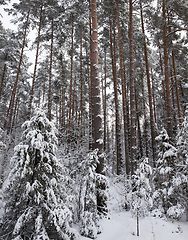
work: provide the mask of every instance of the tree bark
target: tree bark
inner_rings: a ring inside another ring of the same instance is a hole
[[[80,117],[79,121],[81,129],[81,135],[82,137],[82,132],[83,116],[83,78],[82,74],[83,76],[82,69],[82,28],[81,26],[80,33]]]
[[[163,43],[164,57],[165,75],[166,92],[167,102],[167,130],[170,140],[174,139],[173,138],[173,134],[172,119],[172,108],[170,92],[170,85],[169,76],[168,59],[167,43],[166,24],[166,11],[165,0],[163,0],[162,13],[163,11]]]
[[[180,127],[181,129],[182,119],[181,109],[180,102],[179,93],[179,89],[177,79],[177,74],[175,60],[174,52],[172,49],[172,60],[173,68],[174,76],[175,84],[176,94],[176,98],[178,110],[178,118]]]
[[[121,78],[122,92],[122,96],[123,110],[124,128],[124,139],[125,155],[126,173],[130,175],[130,171],[129,166],[130,165],[129,160],[130,162],[129,155],[129,149],[128,145],[129,145],[128,139],[129,133],[129,126],[128,115],[126,107],[126,94],[124,69],[123,58],[122,50],[121,37],[121,33],[119,17],[119,11],[118,0],[115,0],[116,8],[117,23],[118,31],[118,39],[119,49],[120,67]]]
[[[72,26],[71,41],[71,72],[70,83],[69,98],[69,110],[68,125],[68,137],[70,137],[71,130],[72,118],[72,112],[71,114],[72,108],[72,90],[73,74],[73,59],[74,43],[74,17],[72,14]]]
[[[98,157],[99,163],[98,161],[96,172],[101,174],[105,174],[104,171],[104,165],[103,146],[102,125],[101,109],[100,88],[100,83],[98,73],[98,37],[97,28],[98,30],[97,23],[97,13],[96,0],[92,0],[91,2],[92,24],[92,40],[91,45],[92,43],[91,62],[92,71],[91,86],[91,97],[92,119],[92,137],[93,142],[92,146],[93,150],[98,149]],[[106,204],[105,199],[103,199],[101,195],[101,191],[105,190],[106,187],[101,184],[99,184],[97,192],[97,209],[99,213],[105,213],[106,211]]]
[[[151,84],[150,83],[149,65],[148,60],[147,48],[146,44],[145,33],[144,22],[143,17],[142,4],[142,0],[140,0],[140,9],[141,21],[142,29],[144,44],[144,51],[145,59],[146,73],[147,79],[148,97],[149,101],[150,117],[150,124],[151,134],[152,148],[153,162],[153,166],[155,166],[155,135],[154,118],[152,102]]]
[[[119,107],[118,96],[117,85],[117,81],[116,62],[116,46],[115,41],[116,43],[115,34],[115,24],[113,24],[113,37],[114,42],[112,44],[112,25],[110,20],[110,39],[111,57],[112,65],[113,77],[114,89],[115,107],[115,113],[116,119],[115,123],[116,129],[116,145],[117,163],[117,173],[118,175],[122,173],[123,169],[123,162],[121,144],[121,127],[120,122]]]
[[[104,141],[103,139],[104,145],[104,152],[106,152],[107,148],[106,149],[106,145],[107,131],[106,133],[107,129],[107,126],[106,121],[107,123],[106,111],[107,113],[106,109],[107,111],[106,102],[106,48],[104,51],[105,55],[104,60],[104,86],[103,88],[104,92],[103,97],[104,95],[103,102],[103,111],[104,121],[103,119],[104,123],[104,138],[103,136]]]
[[[137,153],[136,148],[137,150],[136,133],[136,116],[135,91],[135,87],[134,68],[134,58],[133,39],[133,13],[132,0],[129,0],[129,42],[130,60],[130,102],[131,120],[131,164],[132,169],[131,170],[133,175],[134,170],[136,169],[137,163]]]
[[[1,95],[2,93],[4,80],[7,66],[6,62],[7,60],[8,55],[6,52],[5,59],[5,64],[4,65],[2,77],[0,89],[0,101],[1,99]]]
[[[53,18],[51,21],[51,41],[50,56],[50,62],[49,77],[49,82],[48,97],[48,117],[51,122],[52,118],[52,113],[51,115],[52,109],[52,92],[51,88],[52,82],[52,69],[53,53],[53,45],[54,25]]]
[[[23,53],[25,45],[27,30],[29,19],[30,11],[29,9],[27,17],[26,22],[24,33],[24,37],[22,45],[21,53],[18,67],[17,72],[16,78],[12,93],[10,101],[9,106],[6,117],[4,124],[4,129],[6,129],[7,125],[7,121],[9,125],[8,128],[8,133],[11,129],[11,124],[13,111],[14,107],[14,103],[17,89],[18,80],[21,66],[23,55]]]
[[[41,5],[40,14],[39,27],[38,32],[37,47],[35,61],[34,71],[32,85],[30,96],[30,100],[28,112],[28,118],[30,118],[32,106],[33,97],[34,93],[34,88],[36,76],[37,65],[38,61],[39,49],[40,39],[40,35],[42,23],[42,17],[43,5]]]
[[[143,77],[141,78],[142,84],[142,88],[143,102],[143,106],[144,118],[144,122],[146,122],[146,110],[145,97],[144,86]],[[144,131],[145,145],[145,156],[148,157],[148,138],[147,129],[145,126]]]

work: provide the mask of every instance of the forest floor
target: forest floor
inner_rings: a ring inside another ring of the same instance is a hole
[[[136,231],[136,217],[129,212],[122,208],[124,200],[123,188],[121,184],[114,184],[111,180],[109,191],[109,199],[108,204],[109,212],[107,217],[99,221],[102,228],[102,233],[97,236],[96,240],[137,240],[135,239],[144,240],[188,240],[188,222],[182,221],[176,221],[168,220],[160,218],[149,216],[140,219],[139,228],[140,228],[139,237],[137,236]],[[2,214],[2,203],[0,198],[0,217]],[[81,236],[79,240],[91,240],[91,239]]]
[[[109,213],[107,217],[99,221],[102,228],[102,233],[97,236],[96,240],[137,240],[135,239],[144,240],[188,240],[188,222],[183,221],[176,221],[168,220],[160,218],[148,216],[140,219],[139,226],[140,229],[139,236],[137,236],[136,229],[136,217],[131,214],[130,212],[126,211],[122,208],[123,198],[123,193],[122,195],[123,190],[120,184],[116,184],[110,183],[109,196],[109,203],[108,201]],[[89,238],[83,237],[81,235],[80,240],[89,240]]]

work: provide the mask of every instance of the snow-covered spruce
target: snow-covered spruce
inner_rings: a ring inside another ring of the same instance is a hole
[[[169,137],[165,129],[163,129],[159,135],[156,139],[156,140],[158,144],[158,155],[156,167],[154,174],[154,177],[155,191],[153,195],[154,203],[154,207],[160,209],[165,214],[167,214],[169,208],[176,205],[177,203],[177,199],[175,195],[173,190],[173,186],[172,182],[176,172],[177,153],[177,149],[169,142]]]
[[[78,198],[79,206],[78,213],[80,221],[80,231],[81,235],[94,239],[97,237],[97,236],[101,231],[100,227],[98,223],[97,204],[97,197],[101,197],[106,203],[107,199],[107,181],[105,176],[96,173],[96,169],[98,160],[98,156],[97,155],[98,149],[88,153],[87,157],[80,163],[79,186],[80,187],[79,194],[79,200]],[[99,184],[103,184],[104,186],[104,190],[101,189],[99,195]],[[106,209],[101,209],[105,212]]]
[[[177,148],[178,160],[176,164],[176,173],[174,177],[173,178],[172,185],[173,183],[174,194],[176,194],[176,198],[178,202],[177,206],[178,207],[174,209],[175,215],[175,219],[179,217],[177,213],[181,213],[179,204],[180,206],[181,204],[181,210],[184,209],[186,210],[186,218],[188,222],[188,105],[185,112],[185,115],[181,128],[178,133],[177,138]]]
[[[146,216],[151,208],[153,204],[151,193],[151,188],[149,180],[149,177],[152,173],[152,169],[148,162],[148,158],[145,158],[140,164],[134,175],[132,175],[131,183],[131,187],[130,190],[127,195],[127,202],[129,205],[130,209],[133,214],[137,216],[137,236],[139,236],[139,217],[142,216]]]
[[[63,168],[56,156],[57,143],[56,130],[55,126],[48,120],[43,112],[40,109],[35,112],[34,118],[33,116],[30,121],[26,121],[23,125],[24,130],[21,143],[15,147],[15,152],[13,158],[11,159],[13,167],[9,175],[9,183],[5,190],[5,212],[3,218],[3,223],[1,229],[1,238],[9,240],[20,240],[31,239],[35,240],[39,239],[44,240],[54,239],[61,240],[72,240],[77,239],[77,232],[70,226],[72,219],[72,214],[66,204],[67,200],[66,190],[63,184]]]

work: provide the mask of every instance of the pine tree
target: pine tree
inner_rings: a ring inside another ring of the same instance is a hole
[[[23,125],[24,130],[21,143],[15,147],[15,152],[12,161],[13,167],[9,175],[9,181],[10,181],[5,190],[5,210],[1,232],[1,237],[8,239],[41,239],[45,240],[50,239],[77,239],[76,231],[70,227],[72,215],[71,211],[67,206],[67,196],[65,186],[63,182],[63,175],[64,169],[56,157],[57,144],[56,129],[53,123],[48,120],[42,110],[38,109],[30,121],[26,121]]]

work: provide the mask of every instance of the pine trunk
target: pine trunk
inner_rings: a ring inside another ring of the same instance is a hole
[[[121,79],[122,91],[122,96],[123,110],[124,128],[124,139],[125,155],[126,173],[128,174],[130,173],[129,164],[130,166],[129,160],[130,162],[129,155],[128,138],[129,132],[128,134],[129,128],[128,130],[129,126],[127,119],[127,115],[126,102],[127,101],[126,98],[125,77],[124,73],[123,58],[122,50],[121,37],[121,33],[119,17],[119,11],[118,0],[115,1],[116,7],[117,24],[118,30],[118,40],[119,48],[120,66]]]
[[[148,59],[147,48],[145,36],[145,32],[143,16],[142,7],[142,0],[140,0],[140,10],[141,20],[142,30],[144,42],[144,48],[145,62],[146,72],[147,80],[148,96],[149,102],[150,116],[150,120],[151,136],[152,144],[153,162],[153,166],[155,166],[155,133],[154,122],[154,118],[152,102],[152,98],[151,85],[150,81],[149,66]]]
[[[143,106],[144,118],[144,122],[146,122],[146,109],[145,98],[144,85],[143,78],[141,79],[142,81],[142,88],[143,102]],[[147,127],[145,127],[144,130],[145,147],[145,156],[148,157],[148,140]]]
[[[26,21],[24,33],[24,37],[22,45],[21,53],[18,67],[17,72],[16,78],[12,93],[7,114],[4,124],[4,129],[6,129],[7,125],[8,122],[8,127],[7,131],[9,132],[11,129],[11,124],[14,107],[14,103],[17,89],[18,80],[20,72],[21,65],[22,61],[24,48],[25,46],[26,38],[27,28],[29,20],[30,11],[29,9]]]
[[[106,133],[107,129],[107,125],[106,127],[107,119],[106,114],[107,110],[106,103],[106,50],[104,50],[105,55],[104,62],[104,80],[103,93],[104,91],[103,98],[103,113],[104,121],[103,119],[104,123],[104,138],[103,136],[104,141],[103,139],[104,145],[104,152],[106,152],[107,148],[106,149],[106,145],[107,131]]]
[[[49,77],[49,82],[48,97],[48,117],[51,122],[52,117],[52,113],[51,115],[52,109],[52,92],[51,88],[52,82],[52,68],[53,52],[53,42],[54,26],[53,20],[52,18],[51,27],[51,41],[50,56],[50,62]]]
[[[131,170],[133,175],[134,170],[136,169],[137,163],[137,153],[136,148],[137,150],[136,135],[136,117],[135,90],[134,68],[134,58],[133,39],[133,13],[132,0],[129,0],[129,41],[130,59],[130,103],[131,121],[131,165],[132,169]]]
[[[72,112],[71,114],[72,110],[72,90],[73,74],[73,59],[74,43],[74,17],[72,14],[72,26],[71,41],[71,70],[70,83],[69,98],[69,109],[68,124],[68,137],[70,137],[71,130],[72,118]]]
[[[1,83],[0,90],[0,101],[1,99],[1,95],[2,93],[4,80],[7,66],[6,63],[8,55],[7,53],[5,56],[5,62],[3,70]]]
[[[82,27],[80,30],[80,118],[79,120],[81,132],[81,136],[82,136],[82,132],[83,118],[83,78],[82,74],[83,76],[82,69]]]
[[[115,113],[116,119],[115,123],[116,127],[116,145],[117,163],[117,173],[118,175],[122,173],[123,167],[123,162],[121,144],[121,127],[120,123],[119,106],[118,96],[117,85],[117,80],[116,61],[116,49],[115,28],[115,24],[113,24],[113,40],[114,42],[112,44],[112,25],[110,20],[110,39],[111,57],[112,65],[113,77],[114,89],[115,107]]]
[[[165,75],[166,94],[167,100],[167,131],[169,136],[171,140],[173,139],[173,135],[172,120],[172,108],[170,92],[170,83],[169,76],[168,59],[167,43],[166,24],[166,11],[165,0],[163,0],[163,5],[162,9],[163,13],[163,43],[164,57]]]
[[[91,59],[92,74],[91,83],[91,97],[92,119],[92,135],[93,141],[92,146],[93,150],[98,149],[98,157],[99,163],[98,161],[96,172],[101,174],[105,174],[104,171],[104,165],[103,146],[102,125],[101,110],[100,87],[100,83],[98,73],[98,37],[97,28],[98,30],[97,23],[97,13],[96,0],[92,0],[91,4],[92,24],[92,43],[91,41],[92,46]],[[97,194],[97,208],[99,213],[102,213],[106,211],[106,205],[105,201],[101,196],[101,191],[105,190],[105,185],[104,187],[101,183],[98,187]]]
[[[180,127],[181,127],[182,121],[182,117],[180,103],[179,93],[179,89],[177,79],[177,74],[176,69],[175,58],[173,50],[172,51],[172,60],[173,68],[174,76],[175,84],[176,94],[176,98],[178,110],[178,118]]]
[[[34,92],[34,88],[36,76],[37,65],[38,61],[39,49],[40,40],[40,36],[42,21],[42,15],[43,5],[41,5],[40,14],[39,27],[38,32],[37,47],[35,61],[34,71],[32,85],[30,96],[30,100],[28,112],[28,118],[30,118],[32,106]]]

